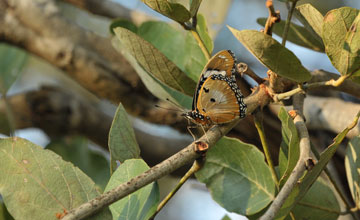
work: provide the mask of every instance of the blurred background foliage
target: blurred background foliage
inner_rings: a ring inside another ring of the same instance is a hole
[[[247,63],[255,72],[260,74],[264,77],[267,69],[258,62],[236,39],[225,25],[229,25],[239,30],[246,29],[258,30],[263,27],[256,22],[258,18],[267,17],[268,13],[263,0],[227,0],[223,1],[207,0],[201,4],[200,13],[204,14],[209,29],[209,33],[214,42],[214,52],[224,49],[232,49],[236,54],[238,61]],[[4,59],[4,52],[14,65],[2,70],[1,75],[5,71],[13,71],[11,77],[3,78],[7,83],[0,84],[1,92],[6,96],[36,89],[43,85],[58,85],[97,106],[110,116],[114,115],[116,107],[107,101],[100,100],[65,75],[62,71],[41,59],[20,49],[20,50],[1,43],[0,48],[0,68],[10,61]],[[39,145],[52,150],[62,156],[64,160],[70,161],[80,168],[95,181],[100,188],[104,188],[110,176],[108,175],[109,165],[108,153],[98,148],[95,144],[90,142],[84,137],[48,137],[41,129],[29,128],[14,131],[16,136],[23,137]],[[221,219],[226,213],[232,220],[244,218],[238,215],[227,212],[213,201],[203,185],[192,180],[187,183],[159,215],[157,219],[192,219],[196,220]],[[63,14],[71,21],[104,37],[110,37],[109,26],[112,20],[86,12],[60,0],[56,2],[60,7]],[[332,72],[337,72],[334,68],[325,54],[301,47],[291,43],[287,43],[287,47],[296,54],[306,68],[310,70],[317,69],[322,69]],[[360,8],[360,2],[356,0],[329,0],[325,1],[311,0],[303,0],[298,4],[311,3],[324,15],[329,10],[345,6]],[[133,10],[144,12],[153,18],[169,22],[169,19],[151,10],[140,1],[117,0],[117,2]],[[166,136],[170,133],[175,136],[180,134],[170,128],[162,128],[137,119],[130,118],[136,128],[147,127],[146,131]],[[159,181],[162,196],[172,187],[176,184],[177,178],[167,177]],[[280,11],[281,17],[285,19],[288,11],[285,4],[279,1],[274,1],[275,8]],[[4,206],[0,205],[0,219],[11,219],[4,211]],[[170,23],[172,31],[183,31],[181,25]],[[6,118],[0,117],[0,126],[8,127]],[[195,72],[201,70],[201,66],[192,71],[184,64],[183,69]],[[146,24],[137,27],[139,32],[146,28]],[[3,129],[5,135],[9,134],[11,128]],[[274,35],[274,39],[281,40],[278,36]],[[323,189],[319,182],[317,188]],[[191,79],[198,79],[190,74]],[[6,87],[16,81],[11,87]],[[202,59],[201,64],[207,61]],[[141,35],[146,39],[147,35]],[[185,39],[176,39],[180,41]]]

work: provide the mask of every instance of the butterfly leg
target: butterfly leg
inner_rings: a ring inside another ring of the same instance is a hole
[[[209,142],[206,131],[205,132],[204,126],[200,125],[201,129],[202,127],[202,131],[203,131],[207,142],[209,143]]]
[[[190,133],[194,140],[195,142],[196,138],[194,134],[191,130],[191,128],[197,128],[194,126],[188,125],[187,128],[188,132]]]

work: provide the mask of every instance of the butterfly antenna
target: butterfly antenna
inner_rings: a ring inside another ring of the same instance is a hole
[[[166,100],[175,106],[179,111],[184,112],[184,108],[177,103],[176,103],[168,98],[166,98]]]
[[[157,105],[156,103],[155,106],[155,107],[167,110],[171,111],[180,112],[184,112],[182,110],[176,109],[168,108],[161,106]]]

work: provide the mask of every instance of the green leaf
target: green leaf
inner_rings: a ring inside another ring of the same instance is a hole
[[[190,77],[193,81],[197,81],[201,72],[207,61],[202,51],[192,35],[187,32],[186,34],[183,33],[169,25],[168,23],[155,21],[148,21],[150,22],[145,22],[139,27],[138,35],[144,39],[149,42],[154,46],[170,60],[175,64]]]
[[[63,160],[68,161],[78,167],[93,180],[103,191],[110,177],[109,172],[109,164],[106,158],[98,152],[96,152],[93,150],[89,149],[89,143],[87,139],[83,137],[70,137],[51,141],[46,147],[46,149],[50,150],[61,156]]]
[[[329,185],[329,182],[327,182],[320,177],[310,188],[301,201],[299,201],[292,211],[296,219],[316,220],[323,219],[330,220],[334,220],[338,219],[340,211],[341,211],[338,203],[337,199]]]
[[[233,0],[222,0],[220,1],[203,1],[199,10],[199,14],[200,12],[206,19],[208,30],[210,35],[212,39],[215,39],[218,32],[223,26],[224,20],[228,17],[230,8],[233,4]]]
[[[8,211],[6,207],[1,198],[0,199],[0,220],[13,220],[13,218]]]
[[[310,32],[305,28],[301,26],[291,23],[287,38],[287,40],[291,42],[300,46],[308,48],[317,51],[322,52],[326,51],[325,50],[324,46],[321,40],[320,41],[313,37],[313,34]],[[273,33],[281,37],[283,33],[286,21],[280,21],[280,22],[273,26]],[[265,25],[267,18],[260,18],[256,21],[263,26],[265,26]]]
[[[160,99],[164,100],[168,99],[177,104],[187,109],[191,109],[192,103],[192,97],[186,95],[171,88],[159,81],[141,67],[134,57],[124,49],[120,47],[122,46],[117,38],[113,38],[112,41],[113,46],[125,57],[134,68],[144,84],[149,91],[155,96]]]
[[[227,215],[226,215],[221,219],[224,220],[231,220],[231,218]]]
[[[277,215],[276,218],[286,217],[292,209],[304,196],[311,186],[316,180],[319,176],[327,164],[333,156],[341,142],[343,141],[349,131],[356,125],[360,115],[360,111],[356,117],[352,125],[346,128],[334,138],[334,142],[326,149],[321,153],[319,160],[311,170],[307,172],[302,181],[294,187],[293,191],[292,191]]]
[[[323,31],[322,35],[325,46],[326,52],[334,67],[343,75],[350,75],[360,70],[360,32],[357,30],[360,30],[360,17],[359,10],[353,8],[347,7],[341,8],[329,11],[324,18]]]
[[[355,203],[355,206],[358,207],[360,206],[360,161],[358,157],[360,154],[360,136],[359,136],[352,138],[347,147],[345,159],[345,166],[347,177],[348,182],[352,197]]]
[[[190,11],[191,17],[194,17],[197,13],[202,1],[203,0],[190,0]]]
[[[197,82],[198,81],[204,67],[207,63],[207,59],[204,54],[202,50],[201,50],[197,41],[196,41],[191,33],[187,33],[185,40],[185,46],[184,48],[185,52],[189,53],[189,58],[185,60],[185,64],[184,62],[186,72],[189,72],[190,76],[193,80]]]
[[[177,3],[172,3],[166,0],[142,0],[144,3],[154,10],[165,16],[166,16],[175,21],[182,23],[186,22],[190,20],[191,16],[190,12],[182,5]]]
[[[0,112],[0,133],[4,134],[8,136],[10,136],[11,131],[11,127],[9,123],[9,120],[8,120],[6,112],[2,112],[1,114]]]
[[[254,214],[264,208],[274,199],[275,187],[270,170],[264,160],[264,156],[255,146],[245,143],[233,138],[222,138],[218,143],[207,152],[205,163],[203,167],[196,175],[198,180],[206,184],[211,193],[213,199],[223,207],[229,211],[244,215]]]
[[[351,79],[352,81],[357,83],[360,84],[360,77],[356,76],[357,77],[352,76]]]
[[[197,24],[196,28],[199,34],[201,39],[204,43],[206,48],[209,52],[211,54],[213,50],[214,44],[213,46],[213,42],[208,32],[208,30],[205,18],[202,14],[198,14],[197,17]]]
[[[20,74],[23,67],[26,62],[28,56],[26,52],[22,50],[4,43],[0,43],[0,93],[5,94],[6,94],[8,90],[15,81]]]
[[[157,183],[151,183],[122,199],[109,206],[113,215],[113,219],[125,220],[130,220],[134,219],[139,220],[147,220],[156,210],[159,200],[159,191]],[[118,168],[111,177],[109,182],[104,192],[106,192],[112,189],[121,184],[126,182],[132,178],[148,170],[149,168],[145,162],[141,159],[129,159],[119,166]]]
[[[114,29],[116,36],[120,41],[121,46],[127,50],[132,56],[134,56],[139,63],[146,71],[150,73],[156,78],[160,81],[169,86],[183,93],[188,95],[192,95],[194,91],[196,86],[195,82],[184,73],[173,63],[168,59],[158,50],[151,44],[132,32],[123,28],[119,27]]]
[[[127,19],[120,18],[116,18],[118,19],[113,20],[110,25],[109,28],[111,34],[114,35],[115,35],[114,30],[112,30],[116,28],[117,27],[122,27],[127,29],[135,33],[139,32],[138,31],[138,27],[131,21]]]
[[[305,27],[306,29],[312,33],[314,37],[316,37],[318,41],[322,42],[321,38],[322,34],[323,19],[323,15],[315,8],[310,4],[303,4],[301,5],[296,7],[295,12],[297,16],[300,21]]]
[[[295,55],[289,50],[283,46],[275,40],[270,36],[255,30],[244,30],[240,31],[233,28],[229,27],[234,36],[250,51],[260,62],[272,71],[279,75],[294,81],[299,82],[303,82],[308,81],[311,77],[310,72],[301,65],[301,63]]]
[[[295,125],[292,119],[285,109],[281,106],[278,116],[281,121],[282,127],[282,141],[280,150],[279,155],[279,170],[281,175],[280,182],[281,187],[287,180],[295,166],[299,158],[300,151],[299,146],[299,139]]]
[[[140,149],[136,140],[135,134],[126,112],[122,104],[120,103],[115,114],[110,130],[109,135],[109,145],[111,174],[116,170],[117,166],[116,160],[123,164],[124,160],[135,158],[140,158]]]
[[[15,137],[13,138],[0,139],[0,177],[0,193],[3,197],[6,206],[12,216],[16,219],[28,219],[30,215],[32,219],[43,220],[56,220],[56,213],[62,214],[64,210],[68,211],[94,198],[100,194],[94,182],[79,169],[72,164],[64,161],[57,155],[51,151],[42,149],[43,148],[23,139]],[[111,219],[111,215],[108,209],[106,209],[90,219]]]

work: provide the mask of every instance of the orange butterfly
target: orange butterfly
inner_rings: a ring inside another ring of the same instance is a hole
[[[183,115],[195,123],[205,126],[209,126],[213,124],[220,124],[227,123],[235,119],[245,117],[246,109],[246,105],[243,101],[243,96],[236,83],[235,74],[235,68],[236,60],[232,51],[228,50],[222,50],[212,57],[204,68],[200,77],[193,99],[192,110]]]

